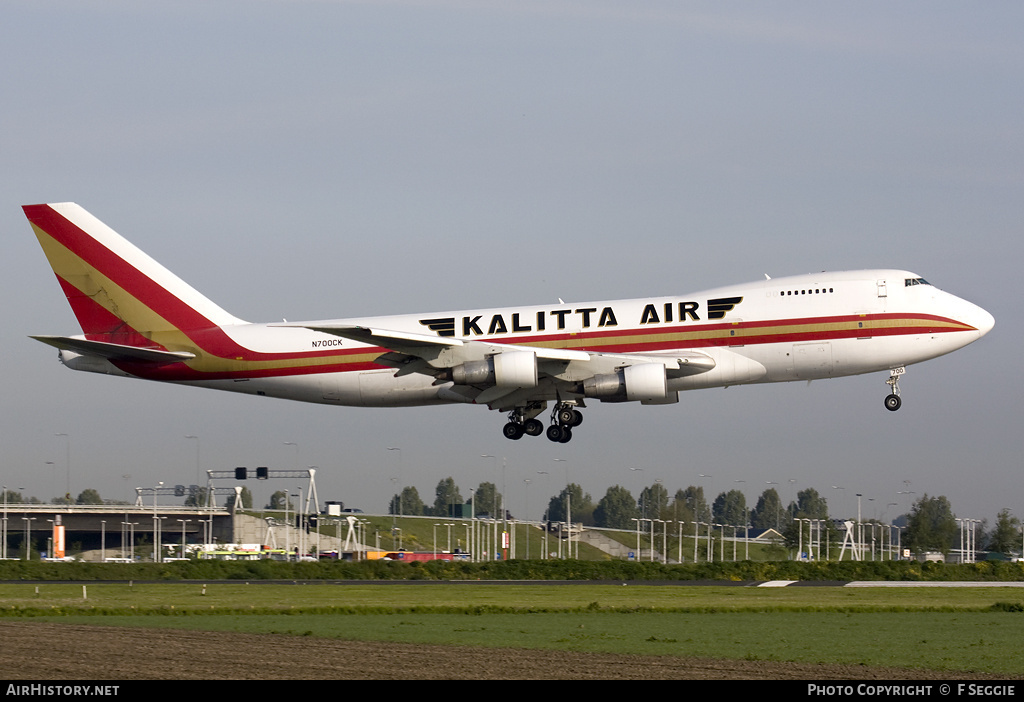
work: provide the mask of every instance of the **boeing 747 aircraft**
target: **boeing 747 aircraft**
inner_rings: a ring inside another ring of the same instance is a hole
[[[461,403],[481,405],[507,414],[503,435],[513,440],[545,433],[551,441],[567,443],[582,421],[586,401],[672,404],[682,390],[836,377],[889,371],[886,409],[900,409],[899,379],[906,366],[950,353],[984,336],[995,323],[986,310],[934,287],[918,274],[900,270],[830,272],[771,279],[676,296],[291,323],[249,323],[227,313],[75,203],[25,205],[24,211],[85,334],[31,337],[59,349],[60,362],[72,369],[318,403],[357,406],[405,406]],[[549,426],[537,418],[551,406]]]

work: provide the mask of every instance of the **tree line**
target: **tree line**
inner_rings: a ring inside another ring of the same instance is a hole
[[[749,510],[744,493],[737,489],[722,491],[709,505],[702,486],[689,486],[671,495],[661,482],[643,488],[636,498],[625,486],[613,485],[597,503],[577,484],[571,483],[548,499],[542,519],[553,522],[571,522],[602,528],[637,529],[637,520],[657,520],[687,524],[696,523],[750,528],[755,533],[774,528],[792,546],[800,542],[802,520],[816,520],[830,541],[841,541],[841,530],[830,517],[826,499],[813,488],[802,489],[788,505],[784,504],[775,487],[764,490]],[[425,503],[414,486],[406,486],[389,501],[388,514],[412,516],[434,516],[443,518],[477,516],[502,516],[503,498],[493,482],[482,482],[465,498],[451,476],[438,481],[432,503]],[[958,547],[963,526],[957,519],[947,497],[923,494],[908,511],[890,523],[900,528],[902,545],[914,552],[935,551],[946,553]],[[972,526],[976,549],[1008,554],[1024,552],[1024,535],[1020,519],[1004,508],[991,527],[985,519]],[[68,495],[50,500],[51,504],[114,504],[102,498],[97,490],[88,487],[75,498]],[[296,509],[286,490],[273,493],[266,509],[274,510]],[[0,501],[9,504],[42,503],[37,497],[26,498],[18,491],[8,489],[0,494]],[[185,506],[206,503],[205,487],[186,497]],[[240,495],[243,508],[252,508],[252,495],[244,486]],[[864,523],[880,524],[879,520],[867,519]],[[225,499],[231,508],[234,494]]]
[[[672,494],[659,481],[642,489],[637,497],[622,485],[613,485],[597,503],[577,484],[571,483],[548,499],[542,520],[553,522],[570,521],[600,528],[637,529],[637,521],[656,520],[679,523],[749,528],[753,535],[773,528],[791,545],[799,544],[803,521],[814,520],[829,541],[841,542],[843,529],[830,517],[826,498],[812,487],[797,492],[796,499],[785,504],[774,487],[763,490],[753,507],[749,507],[744,493],[737,489],[723,491],[709,504],[702,487],[691,485]],[[861,523],[900,528],[900,544],[914,552],[936,551],[946,553],[960,547],[961,531],[966,528],[956,517],[947,497],[923,494],[906,513],[885,524],[876,519],[863,519]],[[500,516],[504,502],[494,483],[484,481],[465,499],[451,476],[438,482],[432,504],[424,502],[415,486],[406,486],[389,501],[389,514],[433,517],[470,516],[464,506],[472,506],[475,515]],[[1002,509],[991,528],[984,519],[970,527],[976,548],[1005,554],[1022,553],[1024,544],[1021,521],[1007,509]]]

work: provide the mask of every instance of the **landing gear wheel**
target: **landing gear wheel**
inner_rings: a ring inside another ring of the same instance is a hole
[[[550,425],[546,432],[547,437],[550,441],[558,443],[567,443],[572,437],[571,430],[566,427],[559,425]]]
[[[563,407],[557,411],[556,418],[559,424],[565,426],[575,426],[576,422],[576,415],[580,413],[570,407]]]
[[[886,380],[886,384],[890,386],[892,392],[885,399],[885,405],[886,409],[893,412],[900,409],[902,402],[900,396],[899,379],[905,372],[905,367],[901,367],[893,368],[890,372],[890,377]]]
[[[575,408],[574,403],[566,402],[558,402],[551,414],[551,425],[547,430],[547,436],[552,442],[566,443],[572,439],[571,429],[580,425],[583,420],[583,414]]]
[[[523,426],[514,422],[508,422],[503,428],[503,435],[510,440],[518,440],[523,436],[524,432]]]
[[[543,423],[539,420],[533,418],[525,421],[523,425],[523,429],[526,434],[530,436],[538,436],[545,432]]]

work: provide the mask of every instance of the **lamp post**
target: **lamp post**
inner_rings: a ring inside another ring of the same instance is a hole
[[[775,490],[778,498],[776,506],[776,531],[779,531],[780,527],[781,513],[782,508],[781,499],[781,495],[778,494],[778,490],[773,487],[771,489]],[[774,481],[766,481],[766,484],[772,486],[776,486],[779,484]]]
[[[163,481],[159,481],[154,489],[153,498],[154,496],[153,511],[153,560],[155,564],[160,562],[159,554],[160,542],[160,527],[157,512],[157,499],[159,488],[163,486]]]
[[[542,538],[541,549],[542,547],[541,559],[545,561],[548,557],[548,523],[550,520],[550,497],[549,499],[548,506],[543,509],[541,517],[542,527]],[[550,472],[538,469],[537,474],[546,476],[544,490],[546,492],[550,492]]]
[[[200,458],[200,440],[198,435],[187,435],[183,438],[195,440],[196,446],[196,480],[195,485],[199,485],[201,481]]]
[[[560,458],[556,458],[552,461],[565,463],[566,479],[566,511],[567,539],[568,557],[572,559],[572,532],[571,509],[571,491],[569,487],[569,469],[567,459]]]
[[[498,502],[497,479],[494,484],[495,488],[492,497],[492,503],[490,511],[491,515],[491,540],[492,544],[490,560],[497,560],[498,548],[498,524],[497,520]],[[495,465],[495,471],[497,464],[497,456],[487,454],[483,454],[479,457],[494,459]]]
[[[3,485],[3,505],[2,528],[0,531],[0,536],[2,536],[2,541],[0,541],[0,558],[6,559],[7,555],[8,515],[8,493],[7,486]]]
[[[397,483],[401,482],[403,478],[403,464],[402,449],[399,447],[387,447],[387,451],[398,451],[399,463],[398,478],[396,484],[396,489],[398,489],[397,498],[398,496],[398,516],[403,516],[403,500],[400,488],[397,488]]]
[[[736,561],[737,537],[736,526],[734,526],[734,537],[733,560]],[[743,521],[746,522],[748,509],[746,504],[745,495],[743,495],[743,509],[744,513],[743,517]],[[743,485],[746,481],[744,479],[738,479],[733,482]],[[742,495],[742,486],[740,489]]]
[[[527,477],[524,481],[524,510],[526,522],[526,559],[530,560],[530,541],[529,510],[528,504],[529,498],[529,487],[531,480]]]
[[[638,502],[641,506],[641,518],[646,516],[645,512],[646,504],[644,503],[639,503],[640,498],[640,494],[638,494]],[[643,472],[642,468],[629,467],[630,472]],[[643,487],[641,484],[640,493],[642,493]]]
[[[66,438],[66,472],[67,476],[66,481],[66,493],[65,497],[70,504],[71,499],[70,476],[71,472],[70,451],[70,435],[66,433],[58,433],[54,436]]]
[[[25,531],[26,529],[25,550],[25,560],[31,560],[31,522],[35,521],[36,517],[22,517],[26,524]]]
[[[699,527],[700,522],[695,520],[693,523],[694,527],[694,547],[693,562],[697,564],[698,558]]]
[[[857,545],[856,550],[858,554],[858,560],[863,562],[863,542],[862,544],[863,532],[861,522],[861,503],[862,493],[856,493],[857,499]]]
[[[183,519],[177,519],[181,523],[182,531],[181,554],[182,559],[186,557],[186,524],[191,522],[193,520]]]

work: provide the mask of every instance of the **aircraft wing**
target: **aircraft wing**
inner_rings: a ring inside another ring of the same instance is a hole
[[[151,349],[104,342],[93,341],[82,338],[41,335],[29,337],[61,350],[65,350],[84,355],[97,356],[113,361],[126,361],[156,365],[164,365],[186,361],[195,358],[195,354],[188,352],[174,352],[157,349]]]
[[[436,336],[404,332],[383,330],[367,327],[348,325],[301,325],[305,328],[322,333],[332,334],[364,343],[390,348],[406,347],[412,349],[424,349],[461,346],[464,342],[457,339],[447,339]]]
[[[621,399],[654,401],[667,395],[666,380],[710,371],[716,362],[707,354],[686,350],[649,354],[630,355],[538,346],[495,343],[348,325],[304,325],[309,329],[388,349],[375,362],[397,369],[396,377],[412,373],[434,375],[436,384],[451,382],[476,403],[489,405],[494,409],[505,409],[547,396],[606,396],[622,395]],[[586,394],[585,385],[594,394]]]

